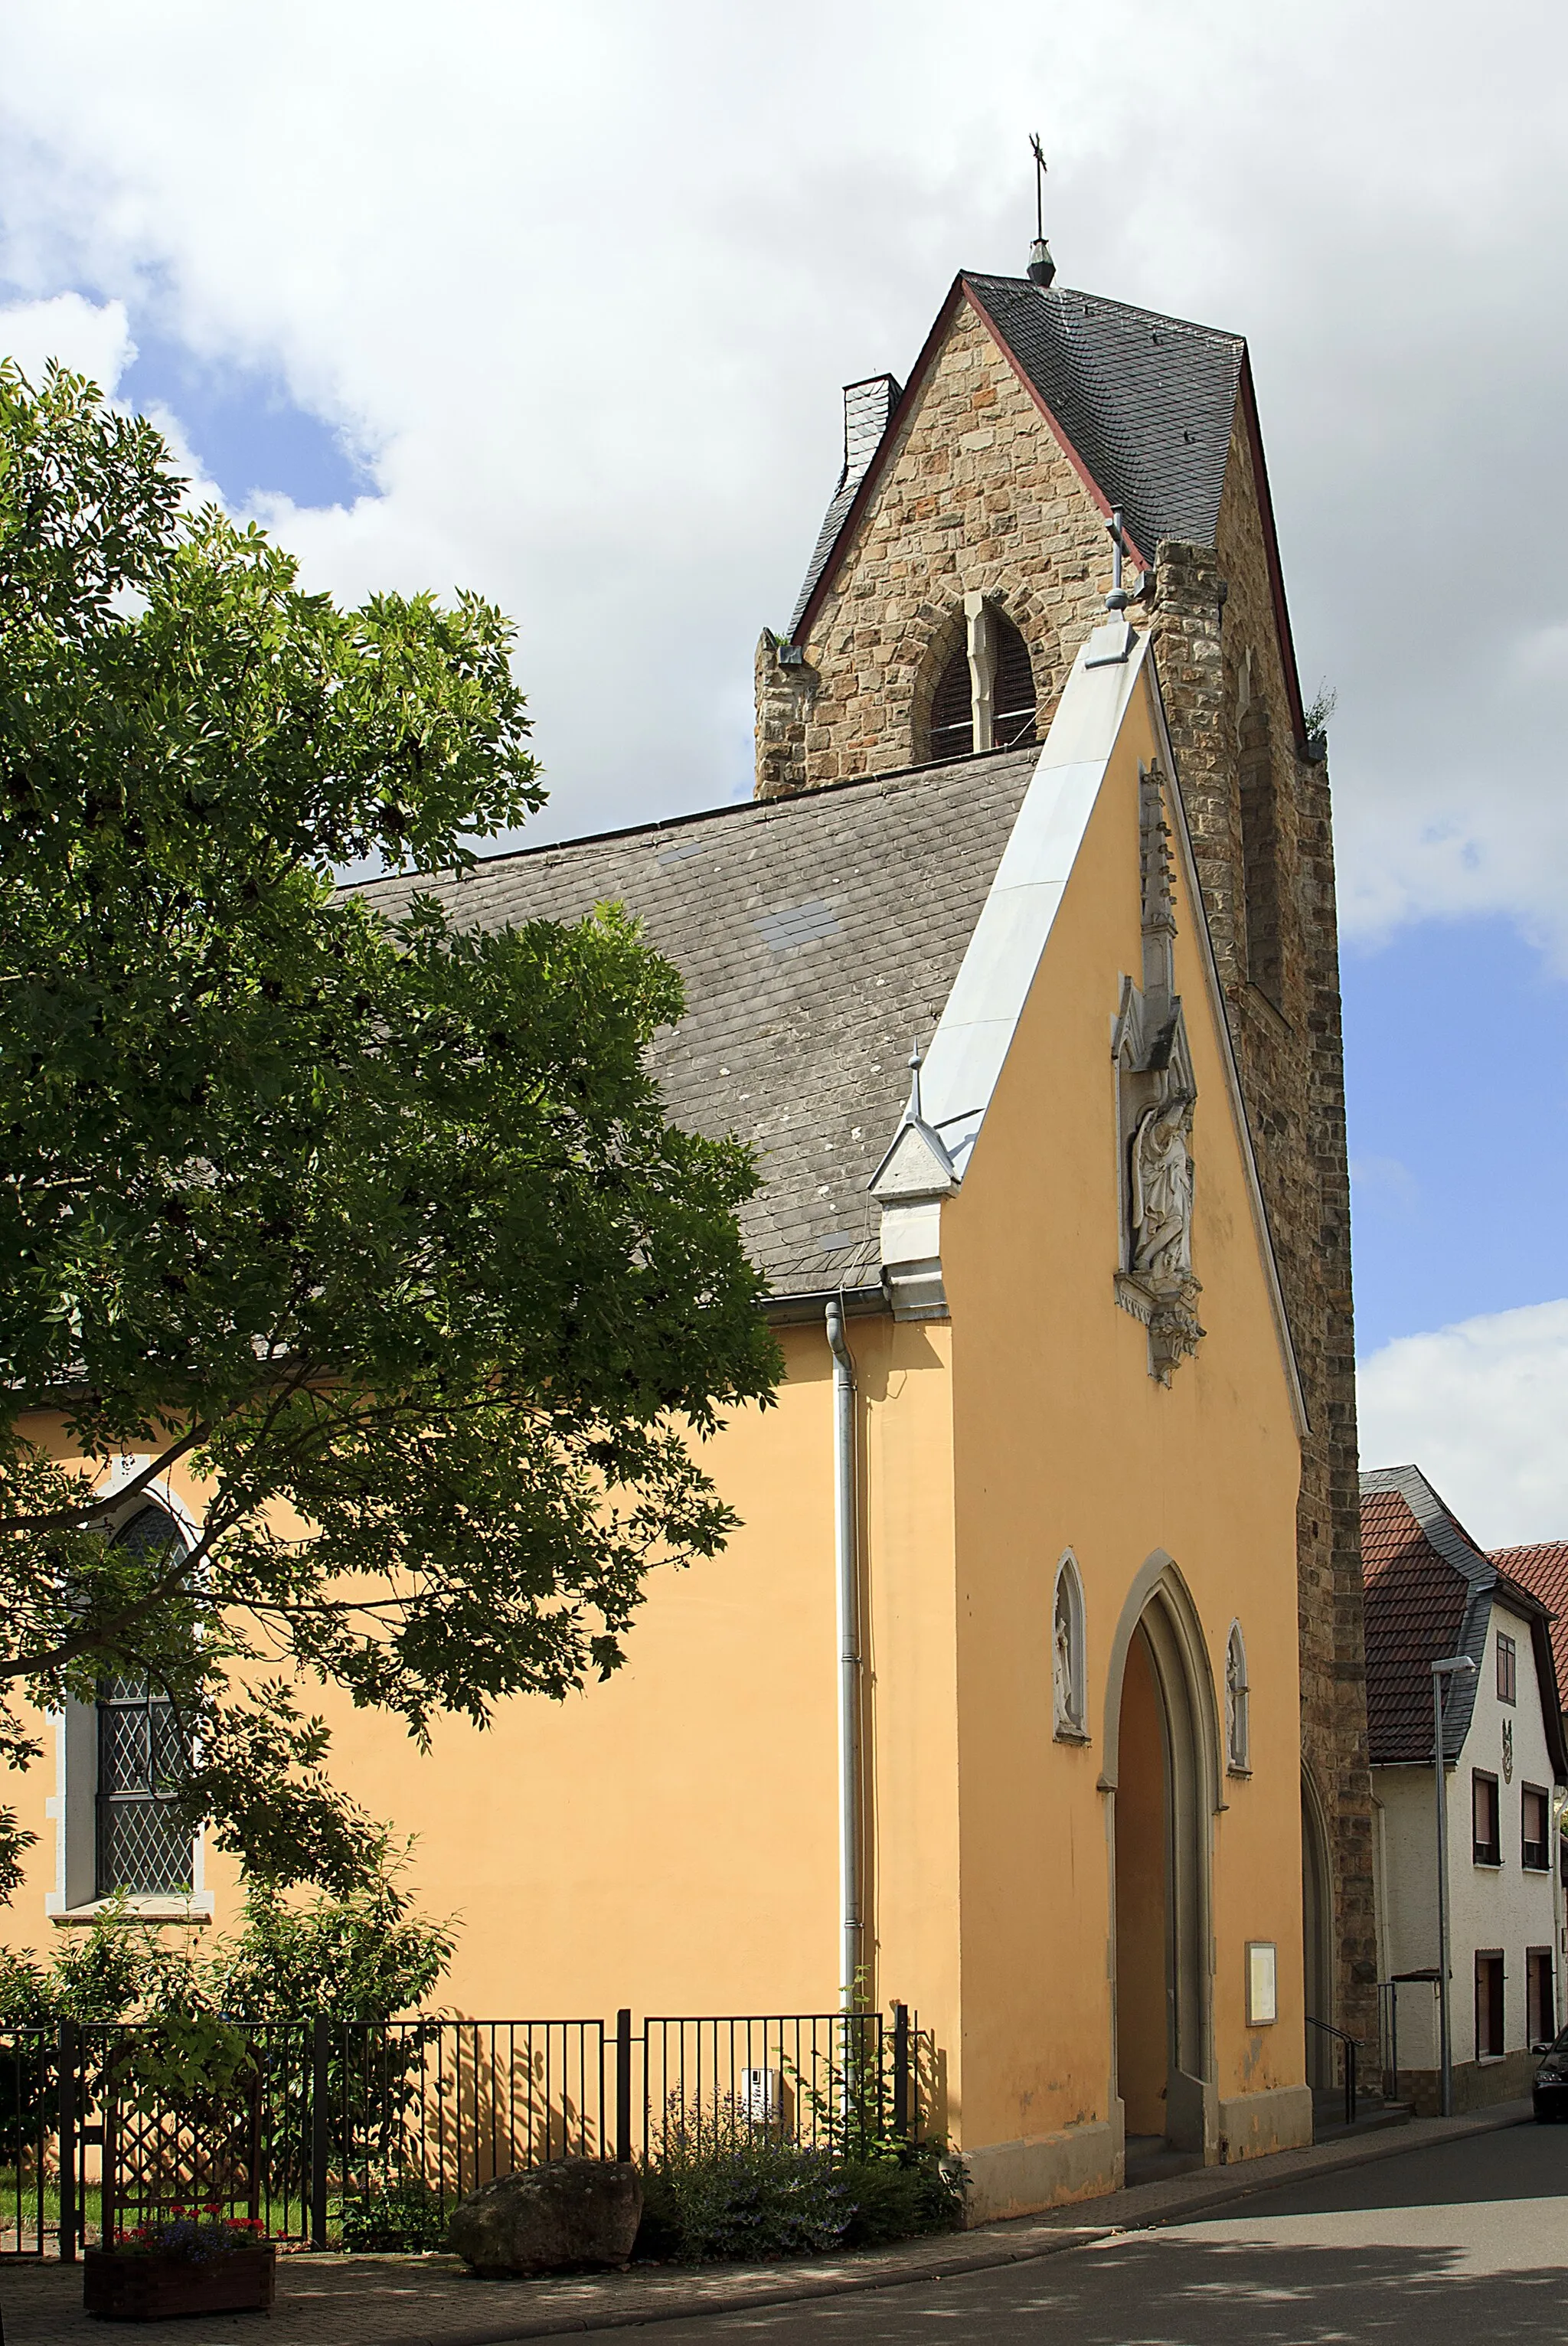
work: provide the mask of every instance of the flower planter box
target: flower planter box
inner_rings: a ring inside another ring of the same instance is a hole
[[[87,2314],[107,2320],[149,2320],[184,2315],[245,2310],[271,2310],[275,2294],[275,2247],[271,2243],[219,2253],[199,2262],[185,2258],[87,2249],[84,2253],[84,2309]]]

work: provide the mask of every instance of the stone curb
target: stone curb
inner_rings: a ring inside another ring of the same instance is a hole
[[[667,2288],[629,2275],[586,2283],[610,2300],[574,2310],[562,2305],[499,2325],[441,2331],[430,2346],[522,2346],[522,2341],[704,2318],[951,2278],[1061,2254],[1115,2235],[1173,2223],[1290,2184],[1516,2126],[1531,2116],[1531,2104],[1519,2100],[1461,2118],[1420,2120],[1380,2129],[1369,2139],[1346,2138],[1257,2159],[1233,2168],[1210,2168],[1064,2208],[1050,2217],[1020,2218],[919,2244],[861,2252],[852,2263],[800,2265],[769,2271],[755,2269],[701,2280],[693,2276]]]

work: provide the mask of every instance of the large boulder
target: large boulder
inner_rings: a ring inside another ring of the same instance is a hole
[[[575,2268],[624,2266],[628,2260],[641,2216],[643,2194],[640,2177],[635,2164],[571,2158],[497,2178],[460,2203],[450,2218],[451,2247],[482,2277],[527,2276]]]

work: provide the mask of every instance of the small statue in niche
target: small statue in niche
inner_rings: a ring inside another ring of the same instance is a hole
[[[1138,1124],[1132,1149],[1133,1272],[1145,1276],[1186,1279],[1190,1274],[1190,1233],[1193,1200],[1193,1167],[1187,1141],[1192,1112],[1191,1098],[1180,1095],[1146,1109]]]
[[[1054,1724],[1056,1731],[1076,1731],[1080,1726],[1074,1677],[1074,1630],[1071,1592],[1064,1576],[1058,1581],[1054,1611]]]

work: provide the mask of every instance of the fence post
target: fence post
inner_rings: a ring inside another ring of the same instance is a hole
[[[908,2005],[902,2003],[893,2004],[893,2132],[901,2139],[907,2138],[910,2129],[910,2032]]]
[[[310,2176],[310,2225],[311,2248],[319,2251],[327,2249],[328,2173],[330,2143],[330,2025],[325,2015],[318,2014],[312,2020],[311,2036],[311,2123]]]
[[[616,2159],[621,2163],[628,2163],[632,2157],[632,2015],[629,2008],[618,2008],[616,2015]]]
[[[74,2263],[76,2258],[78,2215],[76,2199],[78,2111],[77,2103],[79,2038],[76,2024],[62,2019],[57,2031],[58,2095],[58,2168],[59,2211],[58,2255],[62,2262]]]

